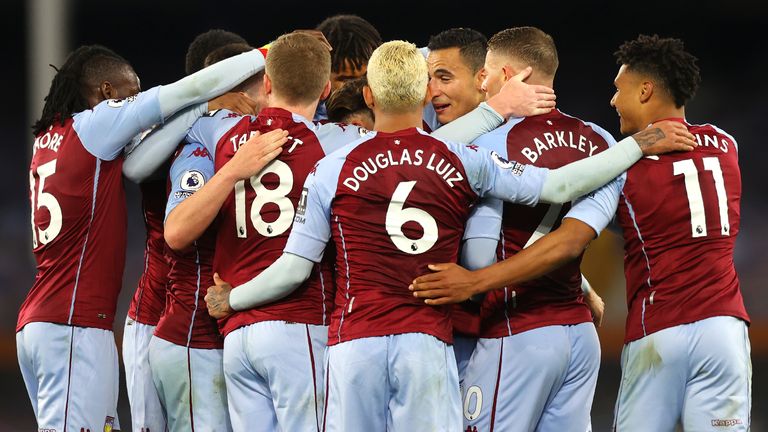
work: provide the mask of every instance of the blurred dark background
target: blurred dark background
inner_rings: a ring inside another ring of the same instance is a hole
[[[5,57],[1,69],[4,100],[0,122],[5,156],[0,161],[0,184],[5,187],[0,207],[0,386],[0,431],[34,430],[34,417],[16,362],[14,329],[18,309],[33,280],[35,269],[31,252],[27,173],[32,137],[29,126],[36,117],[53,74],[51,69],[40,78],[44,88],[35,90],[33,72],[50,63],[60,66],[67,51],[81,44],[100,43],[117,51],[133,63],[144,89],[182,77],[185,50],[195,35],[212,28],[222,28],[241,34],[253,45],[261,45],[290,30],[314,27],[327,16],[339,13],[355,13],[367,19],[379,29],[384,40],[405,39],[424,47],[430,35],[451,27],[472,27],[490,36],[497,31],[511,26],[534,25],[553,35],[558,47],[561,65],[555,83],[560,110],[596,123],[619,136],[617,115],[609,105],[617,67],[612,54],[621,42],[644,33],[683,38],[691,52],[699,57],[703,83],[695,99],[688,105],[687,116],[690,123],[713,123],[732,134],[739,142],[743,183],[741,234],[737,242],[736,260],[747,308],[754,321],[750,330],[753,352],[753,431],[768,431],[768,381],[764,372],[768,367],[768,294],[763,290],[768,277],[768,227],[759,215],[768,213],[768,195],[765,191],[768,149],[760,133],[767,114],[764,104],[768,93],[764,75],[768,69],[765,29],[768,25],[768,3],[745,0],[682,2],[484,2],[444,0],[440,2],[365,1],[305,2],[188,1],[6,0],[0,5]],[[609,431],[620,372],[618,365],[626,311],[622,269],[621,238],[607,232],[589,249],[584,271],[607,303],[606,322],[599,331],[604,356],[593,409],[594,431]],[[144,234],[136,185],[129,184],[129,248],[118,316],[123,317],[141,271]],[[131,429],[124,388],[121,394],[120,418],[125,431]],[[55,32],[44,50],[33,45],[30,35]],[[115,322],[116,339],[121,342],[123,320]],[[64,55],[55,52],[58,45]]]

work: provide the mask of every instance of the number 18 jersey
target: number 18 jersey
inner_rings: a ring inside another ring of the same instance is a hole
[[[280,128],[289,132],[289,138],[281,154],[258,174],[246,180],[239,181],[223,205],[219,214],[217,239],[213,267],[222,279],[235,286],[247,282],[269,266],[281,255],[291,229],[305,178],[316,163],[327,154],[360,137],[360,128],[335,123],[319,124],[280,108],[264,108],[257,117],[238,115],[224,110],[198,121],[192,129],[189,138],[205,144],[213,152],[215,169],[219,170],[256,131],[263,133]],[[333,286],[330,268],[323,263],[315,267],[312,277],[290,295],[276,302],[238,313],[219,321],[220,329],[225,336],[235,329],[261,321],[278,320],[318,325],[327,325],[332,300]]]
[[[732,316],[748,321],[733,261],[734,243],[739,230],[741,186],[737,144],[731,136],[713,125],[686,125],[700,145],[692,152],[682,152],[643,158],[628,170],[618,209],[618,219],[624,232],[628,311],[626,342],[632,341],[662,329],[719,315]]]

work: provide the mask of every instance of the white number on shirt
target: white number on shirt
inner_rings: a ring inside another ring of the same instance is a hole
[[[562,208],[562,204],[554,204],[550,205],[541,222],[524,246],[524,249],[528,247],[540,238],[549,233],[552,229]]]
[[[62,212],[58,201],[52,194],[43,192],[46,178],[54,174],[56,170],[56,159],[51,161],[37,167],[37,173],[40,180],[36,191],[35,186],[35,181],[34,172],[30,170],[30,186],[32,206],[32,212],[31,216],[33,239],[33,247],[38,247],[38,241],[44,245],[54,240],[61,230],[62,226]],[[43,230],[38,228],[34,218],[36,209],[38,210],[41,208],[46,208],[50,215],[50,220],[47,228]]]
[[[294,217],[295,209],[287,194],[293,189],[293,173],[287,164],[279,160],[274,160],[258,174],[251,177],[248,181],[256,196],[251,204],[250,213],[251,223],[258,233],[266,237],[274,237],[282,234],[290,228]],[[247,238],[248,230],[246,219],[245,180],[240,180],[235,185],[235,212],[237,237],[242,238]],[[272,203],[278,206],[280,210],[278,218],[273,222],[265,222],[261,216],[261,209],[268,203]],[[279,186],[274,189],[267,189],[262,182],[262,178],[268,174],[278,175]]]
[[[699,173],[692,159],[673,162],[674,175],[684,175],[685,186],[691,217],[691,231],[694,238],[707,236],[706,218],[702,193],[699,181]],[[728,236],[730,231],[730,227],[727,204],[727,197],[724,185],[724,179],[718,157],[707,157],[703,158],[704,170],[711,171],[715,185],[718,202],[721,231],[721,235]]]
[[[430,214],[420,209],[414,208],[403,208],[404,204],[415,185],[416,181],[400,182],[393,195],[388,207],[385,224],[387,232],[395,245],[398,249],[409,254],[416,255],[426,252],[436,243],[438,236],[438,230],[436,221]],[[406,237],[402,230],[403,225],[408,222],[417,222],[422,228],[423,234],[420,239],[410,239]]]

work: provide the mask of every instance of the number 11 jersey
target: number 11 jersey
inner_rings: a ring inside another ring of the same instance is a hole
[[[713,125],[686,125],[700,145],[692,152],[681,152],[643,158],[628,170],[618,206],[618,220],[624,232],[628,312],[626,343],[666,328],[716,316],[732,316],[748,321],[733,260],[735,238],[739,231],[741,183],[736,140]]]

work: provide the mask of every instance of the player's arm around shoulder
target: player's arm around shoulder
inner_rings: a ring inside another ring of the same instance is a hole
[[[86,150],[94,156],[103,160],[115,160],[134,137],[162,121],[158,96],[159,86],[148,90],[123,99],[110,99],[102,101],[93,108],[75,114],[73,118],[73,126]]]
[[[256,174],[281,153],[283,144],[287,141],[288,132],[281,129],[276,129],[265,134],[255,134],[236,152],[234,157],[229,161],[204,185],[169,211],[166,217],[164,236],[167,243],[173,250],[181,250],[187,247],[201,235],[214,220],[224,202],[232,191],[236,182],[250,177]],[[209,165],[213,165],[212,159]]]

